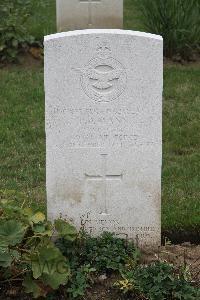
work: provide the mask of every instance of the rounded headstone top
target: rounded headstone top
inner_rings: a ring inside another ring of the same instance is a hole
[[[127,35],[131,36],[147,38],[151,39],[158,40],[162,41],[163,40],[162,36],[154,34],[144,32],[128,30],[114,29],[87,29],[83,30],[79,30],[64,32],[44,36],[44,42],[47,42],[53,40],[67,37],[71,37],[83,35],[103,34],[120,35]]]

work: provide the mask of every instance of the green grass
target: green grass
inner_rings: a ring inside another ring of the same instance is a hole
[[[184,229],[189,230],[200,227],[200,150],[200,124],[199,120],[200,112],[200,68],[196,66],[174,66],[165,66],[164,83],[164,105],[163,138],[164,145],[163,152],[162,199],[162,225],[164,230]],[[33,203],[44,206],[46,201],[45,188],[45,148],[44,113],[43,67],[33,68],[13,67],[0,70],[0,109],[1,113],[0,126],[1,148],[0,153],[1,175],[0,189],[8,191],[13,190],[25,193]],[[55,1],[49,1],[48,9],[43,8],[38,14],[34,13],[27,28],[40,39],[46,33],[55,32]],[[137,30],[141,29],[137,12],[134,8],[134,1],[125,0],[125,28]],[[43,24],[38,17],[42,14],[44,18]]]
[[[0,124],[1,148],[0,154],[1,176],[1,184],[0,188],[6,190],[14,190],[27,193],[25,194],[39,203],[45,201],[45,149],[44,126],[44,103],[43,80],[43,69],[31,70],[26,70],[14,68],[10,70],[0,70],[0,108],[1,113]]]
[[[140,13],[136,7],[137,7],[135,3],[139,0],[124,0],[124,29],[129,29],[137,31],[144,31],[144,28],[142,24],[141,25]]]
[[[164,148],[163,149],[163,202],[162,213],[163,217],[162,222],[163,228],[168,229],[168,228],[189,229],[197,225],[200,226],[200,124],[199,120],[200,112],[200,68],[190,67],[173,66],[165,68],[164,85],[164,104],[163,135]]]
[[[43,40],[44,35],[46,35],[57,32],[56,31],[56,0],[34,0],[34,7],[33,12],[26,25],[27,29],[27,31],[33,35],[36,39]],[[38,8],[39,5],[39,10]]]

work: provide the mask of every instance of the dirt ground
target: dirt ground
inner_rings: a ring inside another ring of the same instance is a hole
[[[187,265],[190,271],[192,277],[195,281],[200,283],[200,245],[193,245],[188,242],[187,242],[180,245],[169,245],[163,246],[158,249],[157,253],[149,251],[144,252],[142,257],[142,263],[148,264],[158,259],[172,263],[176,266],[178,267],[182,266]]]

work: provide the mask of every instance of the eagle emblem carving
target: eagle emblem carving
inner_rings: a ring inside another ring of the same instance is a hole
[[[118,98],[123,92],[125,88],[126,84],[126,73],[125,69],[120,62],[111,56],[112,54],[111,48],[105,43],[103,43],[97,47],[96,53],[96,57],[90,60],[89,63],[82,68],[76,69],[81,75],[81,85],[86,95],[97,102],[109,102],[114,100]]]
[[[91,85],[97,89],[102,90],[110,88],[114,87],[113,86],[113,81],[115,80],[119,80],[122,70],[113,70],[105,72],[101,72],[95,69],[91,69],[90,71],[89,69],[87,76],[88,74],[89,79],[96,81]]]

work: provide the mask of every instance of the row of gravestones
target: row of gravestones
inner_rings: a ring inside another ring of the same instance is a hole
[[[162,112],[163,42],[161,37],[152,34],[116,29],[88,29],[54,34],[45,37],[45,86],[46,108],[46,145],[47,197],[48,215],[51,220],[60,216],[69,220],[79,228],[83,226],[85,230],[94,235],[107,231],[133,239],[140,247],[160,245],[161,235],[161,175],[162,153]],[[122,11],[122,1],[115,0],[117,7],[111,8],[112,0],[92,1],[58,0],[58,14],[69,16],[67,28],[81,28],[80,18],[84,13],[79,9],[83,4],[88,5],[88,20],[85,24],[99,24],[102,19],[100,15],[100,4],[108,22],[102,24],[122,24],[118,13]],[[90,9],[95,9],[99,18],[94,19]],[[112,19],[108,20],[111,12]],[[108,10],[104,5],[108,4]],[[94,8],[90,6],[93,2]],[[62,22],[58,24],[67,24]]]

